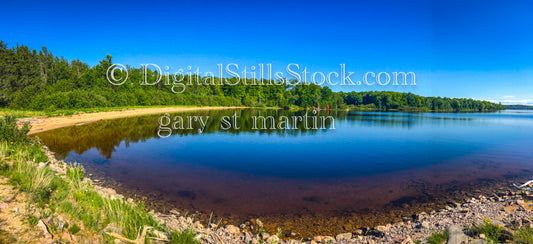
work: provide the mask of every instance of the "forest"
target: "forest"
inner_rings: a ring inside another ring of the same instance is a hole
[[[112,56],[108,55],[96,65],[92,67],[78,59],[69,61],[62,57],[55,56],[45,47],[38,51],[23,45],[18,45],[8,48],[7,44],[0,40],[0,107],[23,110],[52,111],[60,109],[76,109],[105,107],[171,105],[275,107],[288,108],[295,107],[308,108],[350,109],[386,111],[491,111],[505,109],[503,105],[479,100],[438,97],[425,97],[409,93],[392,92],[388,91],[334,92],[328,87],[314,84],[278,85],[272,81],[260,83],[250,81],[247,85],[240,81],[237,85],[222,84],[218,85],[203,84],[201,76],[199,79],[193,76],[186,78],[194,81],[180,94],[173,93],[170,86],[166,86],[161,82],[150,87],[136,82],[116,86],[107,81],[106,74],[108,68],[113,64]],[[142,69],[129,67],[129,76],[134,80],[141,80],[143,74]]]

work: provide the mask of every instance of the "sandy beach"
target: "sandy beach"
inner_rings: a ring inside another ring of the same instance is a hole
[[[204,110],[247,108],[245,107],[230,106],[232,107],[168,107],[146,108],[129,109],[118,111],[112,111],[92,113],[81,113],[69,116],[48,117],[44,116],[37,117],[25,118],[19,120],[20,123],[28,122],[32,125],[29,135],[41,132],[55,129],[75,125],[79,125],[98,121],[143,115],[178,112],[187,111]]]

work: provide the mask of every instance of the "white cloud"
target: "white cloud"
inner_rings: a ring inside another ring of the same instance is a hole
[[[501,96],[500,99],[497,100],[489,98],[473,98],[471,99],[477,100],[486,101],[494,103],[500,103],[500,102],[505,105],[533,105],[533,99],[502,99],[505,98],[515,98],[515,96]]]
[[[520,100],[503,100],[501,101],[503,105],[504,104],[510,105],[512,104],[529,105],[533,105],[533,99],[524,99]]]

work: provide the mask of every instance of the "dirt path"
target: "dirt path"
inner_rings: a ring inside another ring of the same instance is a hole
[[[26,203],[29,200],[22,194],[18,194],[19,192],[6,182],[8,179],[4,177],[0,177],[0,243],[18,243],[22,242],[35,243],[38,241],[42,243],[46,242],[51,239],[41,232],[39,226],[31,226],[28,222],[28,216],[34,214],[35,210],[34,208]]]
[[[166,107],[162,108],[150,108],[130,109],[119,111],[114,111],[91,113],[83,113],[70,116],[48,117],[43,116],[39,117],[25,118],[20,120],[19,122],[30,122],[32,126],[29,134],[33,134],[54,129],[73,125],[89,123],[97,121],[143,115],[186,111],[201,110],[227,109],[244,108],[246,107]]]

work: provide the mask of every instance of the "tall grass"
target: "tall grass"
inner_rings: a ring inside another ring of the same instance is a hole
[[[110,224],[121,227],[123,236],[135,240],[140,229],[145,226],[151,226],[158,230],[163,230],[152,215],[145,210],[142,202],[136,203],[117,198],[103,197],[89,182],[84,180],[84,173],[80,165],[67,165],[66,176],[61,176],[46,165],[38,166],[37,162],[43,162],[48,160],[38,141],[30,139],[26,135],[29,130],[29,126],[25,125],[19,128],[16,124],[14,116],[10,115],[0,119],[0,173],[9,177],[9,183],[19,187],[20,191],[27,192],[31,198],[32,203],[37,203],[42,208],[49,207],[51,211],[67,214],[71,218],[81,221],[86,229],[102,235],[104,228]],[[193,231],[180,234],[178,240],[188,242],[195,236]],[[77,233],[80,228],[70,228],[71,232]],[[5,160],[11,161],[10,166]]]

